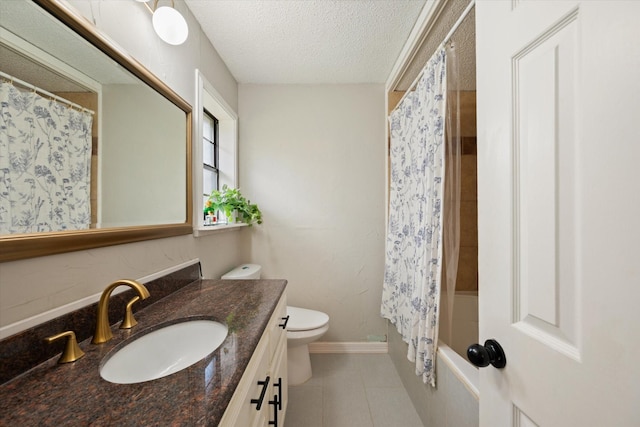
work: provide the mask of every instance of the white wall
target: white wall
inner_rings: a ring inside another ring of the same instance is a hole
[[[383,85],[240,85],[239,89],[240,141],[240,186],[244,194],[259,205],[263,213],[264,223],[245,235],[250,241],[250,261],[262,264],[265,278],[285,278],[289,280],[288,299],[290,304],[325,311],[330,317],[330,329],[322,341],[366,341],[368,335],[386,335],[386,325],[379,314],[384,258],[384,203],[385,173],[384,130],[385,118]]]
[[[209,277],[219,276],[242,260],[240,241],[241,232],[230,232],[195,239],[190,235],[70,253],[5,263],[0,263],[0,327],[7,325],[100,292],[111,282],[120,278],[139,278],[197,257],[202,259],[204,274]],[[151,17],[142,4],[134,1],[100,1],[74,0],[70,3],[144,65],[163,80],[192,105],[195,98],[195,69],[199,68],[216,89],[235,110],[238,106],[237,83],[182,1],[177,1],[176,6],[187,20],[190,30],[189,40],[182,46],[170,46],[158,39],[151,27]]]
[[[131,225],[147,225],[185,222],[186,216],[186,163],[186,144],[176,144],[175,141],[186,141],[185,113],[145,85],[104,85],[102,93],[103,109],[110,113],[103,115],[99,160],[99,222],[101,227],[117,227]]]

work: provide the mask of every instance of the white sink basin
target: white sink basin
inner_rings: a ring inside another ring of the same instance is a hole
[[[179,371],[196,363],[218,348],[226,338],[228,330],[226,325],[210,320],[190,320],[164,327],[142,336],[119,350],[104,363],[100,370],[101,377],[109,382],[121,384],[139,383],[164,377]]]

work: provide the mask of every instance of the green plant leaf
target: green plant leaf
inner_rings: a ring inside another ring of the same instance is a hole
[[[237,221],[244,222],[250,225],[257,222],[258,224],[262,224],[262,214],[257,204],[253,204],[242,195],[239,189],[230,188],[225,183],[221,190],[214,190],[209,197],[205,208],[214,213],[219,211],[224,213],[227,218],[230,218],[234,210],[238,211]]]

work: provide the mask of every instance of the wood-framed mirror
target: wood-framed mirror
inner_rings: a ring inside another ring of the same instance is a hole
[[[0,262],[180,235],[192,233],[191,119],[192,107],[164,83],[100,32],[93,24],[58,0],[14,0],[0,2],[0,129]]]

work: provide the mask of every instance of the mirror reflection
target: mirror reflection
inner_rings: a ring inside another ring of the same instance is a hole
[[[19,234],[183,223],[187,222],[187,113],[30,1],[1,1],[0,6],[0,236],[14,236]]]

